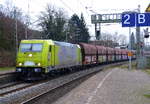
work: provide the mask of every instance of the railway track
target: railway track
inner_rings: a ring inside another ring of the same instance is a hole
[[[11,82],[6,84],[0,85],[0,90],[14,85],[21,83],[22,82]]]
[[[79,81],[80,80],[84,79],[84,77],[88,77],[87,78],[93,74],[95,73],[90,73],[89,75],[81,77],[81,79],[77,78],[78,79],[73,79],[67,82],[61,83],[63,84],[58,84],[58,85],[51,88],[47,91],[41,93],[33,97],[32,97],[29,99],[22,102],[20,103],[23,104],[31,104],[36,102],[36,101],[41,99],[50,94],[52,95],[52,94],[58,90],[59,90],[59,93],[61,89],[63,91],[64,90],[66,86],[71,86],[71,84]],[[54,99],[56,99],[55,97]]]
[[[58,89],[64,89],[64,87],[70,85],[68,84],[73,83],[79,80],[89,76],[102,70],[102,69],[118,65],[124,64],[126,62],[122,62],[122,63],[113,64],[100,66],[101,67],[95,67],[90,70],[91,68],[86,70],[78,71],[77,72],[65,75],[55,78],[44,81],[39,82],[35,83],[21,83],[13,86],[9,86],[8,88],[1,89],[0,92],[0,100],[4,103],[13,104],[11,103],[18,104],[24,104],[33,103],[37,100],[41,99],[42,98],[48,94],[53,92]]]
[[[30,83],[25,83],[21,82],[19,83],[15,83],[9,86],[7,86],[5,87],[0,89],[0,95],[1,97],[7,95],[7,94],[11,94],[12,93],[26,88],[32,86],[32,84]]]
[[[71,86],[72,83],[76,83],[77,81],[84,80],[87,76],[87,78],[94,74],[95,73],[99,72],[100,71],[105,68],[107,68],[111,66],[113,66],[115,65],[113,64],[112,65],[104,66],[100,68],[97,70],[97,69],[92,72],[87,72],[87,73],[80,76],[77,76],[73,79],[70,78],[70,80],[63,82],[65,83],[60,83],[56,86],[53,87],[48,90],[37,95],[33,97],[32,97],[29,99],[25,101],[21,102],[21,104],[31,104],[35,103],[39,100],[43,98],[48,95],[50,95],[50,94],[55,92],[59,90],[59,91],[63,91],[63,88],[64,90],[66,86]],[[124,61],[123,63],[119,63],[115,64],[116,65],[119,65],[124,64]],[[53,98],[52,99],[53,101]]]
[[[5,95],[11,94],[15,92],[20,91],[22,90],[30,87],[33,86],[43,83],[44,83],[50,80],[51,79],[46,79],[48,80],[45,80],[37,82],[31,82],[33,83],[29,82],[31,83],[27,82],[20,81],[16,82],[12,82],[0,87],[0,97],[7,96]]]
[[[16,81],[16,73],[14,72],[8,72],[10,73],[6,73],[0,74],[0,89],[4,87],[5,86],[10,85],[8,84],[12,83]]]
[[[4,77],[5,77],[16,74],[15,72],[7,72],[9,73],[4,73],[0,74],[0,79]]]

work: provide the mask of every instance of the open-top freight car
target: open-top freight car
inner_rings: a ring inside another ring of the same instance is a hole
[[[96,48],[97,46],[97,62],[98,64],[105,63],[107,62],[107,58],[106,51],[107,53],[106,47],[102,46],[98,46],[97,44]]]
[[[107,52],[106,54],[107,56],[107,62],[110,63],[116,61],[114,60],[115,58],[114,49],[109,47],[106,48]]]
[[[95,45],[88,44],[84,43],[79,43],[80,47],[81,47],[82,57],[82,64],[85,65],[90,65],[98,63],[97,62],[97,49]]]
[[[115,51],[115,60],[116,58],[115,62],[118,62],[122,60],[122,50],[120,49],[114,49]]]
[[[130,51],[123,49],[121,50],[122,56],[122,60],[126,61],[127,59],[128,61],[128,52]]]

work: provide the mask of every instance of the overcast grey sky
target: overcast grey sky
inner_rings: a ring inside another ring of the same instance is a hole
[[[20,8],[25,12],[27,13],[28,9],[28,3],[29,5],[30,16],[34,21],[36,20],[38,15],[39,15],[42,10],[43,12],[47,4],[51,4],[60,8],[62,8],[66,11],[68,12],[68,16],[70,16],[75,13],[79,15],[81,14],[81,12],[83,13],[87,24],[89,28],[91,34],[94,35],[94,27],[95,26],[91,25],[90,15],[94,13],[90,11],[93,11],[100,14],[101,13],[114,13],[123,12],[123,10],[128,10],[126,9],[132,10],[136,9],[138,6],[139,4],[141,7],[141,12],[144,12],[146,8],[150,2],[149,0],[8,0],[11,2],[15,5]],[[106,32],[113,33],[118,32],[119,34],[123,34],[128,35],[128,28],[123,28],[122,29],[121,24],[112,24],[114,25],[104,26],[102,28],[102,32]],[[0,0],[0,3],[3,4],[7,1],[5,0]]]

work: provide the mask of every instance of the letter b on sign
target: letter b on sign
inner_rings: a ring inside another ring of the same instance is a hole
[[[139,24],[145,23],[145,14],[138,14],[138,19],[137,17],[138,21],[138,25]]]
[[[150,26],[150,13],[138,13],[136,16],[136,25],[137,27],[142,26]]]

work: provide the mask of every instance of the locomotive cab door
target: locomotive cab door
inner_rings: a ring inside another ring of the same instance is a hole
[[[55,50],[55,45],[51,45],[51,67],[54,68],[55,66],[55,53],[56,55]]]
[[[52,65],[52,61],[51,60],[52,56],[51,53],[52,55],[51,50],[51,45],[49,46],[48,57],[48,64],[49,66]]]

